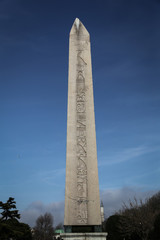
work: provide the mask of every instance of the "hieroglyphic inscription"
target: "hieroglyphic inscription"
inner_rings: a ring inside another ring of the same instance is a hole
[[[87,151],[86,130],[86,114],[85,93],[85,77],[84,73],[86,65],[87,65],[83,58],[82,57],[82,51],[84,50],[79,50],[77,54],[77,72],[76,87],[77,85],[76,94],[76,106],[77,118],[76,122],[77,132],[77,217],[76,215],[77,224],[87,224],[87,218],[88,220],[87,211],[87,202],[88,204],[87,197],[88,193],[87,188],[87,162],[86,164],[87,156]]]

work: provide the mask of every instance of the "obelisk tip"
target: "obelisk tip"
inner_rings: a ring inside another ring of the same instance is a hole
[[[70,35],[78,35],[76,36],[84,35],[88,37],[89,35],[88,31],[86,29],[82,23],[79,19],[80,18],[76,18],[72,26],[70,33]]]
[[[78,31],[79,29],[80,21],[77,17],[75,20],[75,24]]]

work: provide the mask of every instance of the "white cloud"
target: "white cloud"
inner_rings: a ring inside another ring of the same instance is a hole
[[[124,188],[114,189],[108,189],[101,192],[101,198],[103,202],[104,205],[105,217],[107,217],[113,214],[117,211],[121,209],[124,202],[127,204],[128,201],[134,199],[135,196],[137,200],[138,200],[142,199],[143,201],[147,198],[151,197],[152,195],[156,193],[156,191],[143,191],[142,189],[134,187],[122,187]]]
[[[143,191],[142,189],[134,187],[122,187],[124,188],[114,189],[108,189],[101,192],[101,198],[103,202],[104,206],[105,213],[105,217],[108,217],[113,214],[117,211],[120,210],[124,202],[127,203],[129,199],[133,200],[136,196],[137,200],[142,199],[143,201],[147,198],[151,197],[152,195],[156,193],[156,190],[152,191]],[[54,226],[61,222],[63,223],[64,217],[64,203],[63,201],[59,202],[54,202],[47,204],[42,203],[41,201],[37,201],[30,204],[25,210],[21,212],[21,221],[26,223],[30,225],[31,227],[35,226],[35,222],[37,218],[41,215],[45,214],[47,212],[51,213],[54,217]]]
[[[54,226],[61,222],[63,223],[64,209],[64,202],[54,202],[47,204],[42,203],[41,201],[37,201],[30,204],[25,210],[21,212],[21,221],[28,224],[32,227],[35,226],[36,219],[41,215],[45,214],[47,212],[51,213],[53,215],[54,219]]]

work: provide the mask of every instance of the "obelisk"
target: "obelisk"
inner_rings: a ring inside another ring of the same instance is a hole
[[[94,103],[93,96],[92,68],[91,61],[90,35],[78,18],[76,18],[70,31],[69,46],[69,65],[68,88],[68,103],[67,126],[67,139],[66,162],[66,177],[65,200],[65,209],[64,226],[66,232],[96,232],[100,231],[101,225],[100,200],[99,193],[98,171],[97,164],[96,136],[95,129]]]

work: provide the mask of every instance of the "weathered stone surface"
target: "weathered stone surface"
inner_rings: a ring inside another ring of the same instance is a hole
[[[71,239],[76,240],[74,239],[79,240],[106,240],[106,236],[109,234],[105,233],[61,233],[60,236],[63,240],[73,240]]]
[[[67,141],[66,164],[66,178],[65,201],[65,210],[64,225],[68,226],[79,225],[101,225],[100,203],[99,194],[98,172],[97,163],[96,137],[95,130],[95,121],[94,110],[93,91],[91,57],[90,46],[90,37],[88,32],[79,19],[76,19],[70,32],[69,53],[69,66],[68,89],[68,104],[67,127]]]

